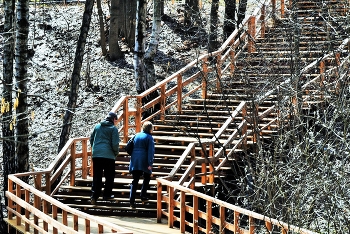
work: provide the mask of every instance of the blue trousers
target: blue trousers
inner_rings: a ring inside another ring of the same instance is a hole
[[[144,178],[140,196],[142,197],[146,197],[149,185],[151,174],[145,172],[140,170],[136,170],[131,172],[133,176],[133,180],[131,185],[130,196],[130,202],[131,204],[135,203],[135,198],[139,180],[142,175],[143,175],[143,179]]]
[[[103,197],[108,197],[112,195],[112,189],[114,184],[115,168],[115,162],[113,159],[101,158],[93,158],[93,174],[92,193],[91,198],[98,199],[101,193],[102,187],[103,185],[102,180],[103,174],[105,178],[104,192],[103,190]]]

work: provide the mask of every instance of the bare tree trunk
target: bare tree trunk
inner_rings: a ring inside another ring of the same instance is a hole
[[[104,20],[102,8],[101,4],[101,0],[97,0],[97,5],[99,18],[100,28],[100,40],[102,52],[102,54],[104,57],[107,53],[106,44],[105,32],[104,27]]]
[[[19,0],[17,3],[16,33],[15,60],[15,69],[16,87],[18,91],[18,106],[16,109],[17,120],[16,129],[16,155],[18,166],[18,172],[27,172],[29,169],[29,146],[28,142],[29,134],[29,124],[28,113],[27,92],[28,92],[27,85],[27,68],[28,62],[27,53],[28,45],[29,23],[29,0]]]
[[[136,86],[136,89],[138,93],[142,93],[144,91],[149,88],[146,78],[146,73],[144,63],[144,57],[146,38],[146,13],[147,1],[145,0],[138,0],[137,2],[136,19],[135,41],[134,58],[134,66]]]
[[[208,48],[208,52],[210,52],[214,51],[217,47],[217,36],[218,18],[219,0],[213,0],[212,3],[211,7],[210,20],[210,26],[209,39]]]
[[[244,19],[246,14],[247,4],[247,0],[240,0],[237,19],[237,26],[238,28],[240,24],[241,24]]]
[[[122,51],[121,51],[118,43],[119,39],[119,33],[121,29],[122,21],[125,15],[121,6],[122,4],[123,6],[123,1],[119,0],[111,0],[110,19],[109,40],[109,52],[110,60],[113,61],[115,60],[123,57]]]
[[[225,11],[224,24],[223,28],[224,40],[226,39],[233,33],[236,28],[236,1],[234,0],[225,0]]]
[[[156,78],[156,74],[154,66],[154,59],[157,52],[158,47],[159,43],[159,35],[161,28],[161,15],[162,9],[161,0],[153,0],[153,15],[152,32],[149,45],[145,53],[144,59],[146,75],[146,82],[148,87],[150,87],[154,86],[157,82]],[[149,94],[149,96],[143,101],[147,102],[147,99],[153,99],[159,96],[159,93],[156,91]],[[151,111],[152,113],[159,110],[161,105],[157,104]],[[145,114],[144,117],[146,117]]]
[[[159,35],[161,28],[161,7],[160,0],[153,0],[153,15],[152,32],[149,44],[144,57],[147,80],[147,83],[150,88],[156,84],[156,76],[154,66],[154,59],[157,52],[158,47],[159,43]]]
[[[194,23],[192,22],[200,23],[198,13],[199,15],[199,1],[197,0],[186,0],[185,3],[184,23],[185,26],[190,26]]]
[[[80,74],[82,66],[85,47],[87,37],[89,30],[91,19],[94,2],[94,0],[86,0],[85,5],[85,10],[83,14],[83,19],[79,37],[77,44],[77,47],[75,55],[74,64],[71,80],[71,86],[67,108],[63,121],[63,125],[60,137],[60,140],[58,148],[58,152],[62,151],[61,150],[69,139],[70,132],[72,125],[72,121],[76,106],[78,97],[78,93],[80,78]],[[61,179],[61,174],[53,184],[52,183],[51,190],[55,188]],[[57,171],[57,167],[53,170]]]
[[[136,39],[135,35],[136,29],[136,16],[137,0],[128,0],[126,4],[125,5],[125,14],[126,12],[125,19],[125,26],[123,30],[125,35],[126,41],[129,47],[130,48],[134,48],[135,44],[135,39]]]
[[[4,27],[4,33],[3,33],[5,44],[4,42],[3,63],[3,90],[2,94],[3,102],[1,105],[2,109],[2,126],[3,148],[3,159],[4,193],[5,198],[5,193],[8,189],[8,185],[7,181],[8,175],[16,172],[15,161],[15,145],[13,128],[11,127],[12,115],[12,91],[13,87],[14,45],[14,14],[15,0],[5,0],[4,3],[4,13],[5,18]],[[7,199],[5,199],[5,206],[7,206]]]

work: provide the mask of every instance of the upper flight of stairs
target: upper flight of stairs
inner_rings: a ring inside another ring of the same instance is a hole
[[[315,0],[311,1],[299,1],[297,8],[297,25],[299,25],[300,37],[296,37],[296,23],[291,22],[292,13],[289,5],[285,18],[279,19],[274,27],[268,28],[264,38],[255,38],[255,52],[243,51],[236,62],[233,76],[222,76],[223,93],[213,92],[205,99],[191,97],[188,101],[187,105],[183,107],[181,112],[168,112],[164,120],[154,120],[154,130],[153,134],[156,145],[156,151],[152,178],[149,191],[150,201],[144,204],[138,199],[136,201],[138,210],[130,210],[128,201],[130,185],[132,178],[128,171],[129,157],[122,149],[125,143],[121,143],[121,151],[115,165],[116,174],[113,192],[116,198],[111,201],[98,200],[95,206],[91,205],[89,200],[92,178],[88,176],[87,180],[77,179],[75,186],[62,186],[60,190],[54,197],[60,201],[90,214],[109,215],[156,216],[156,183],[155,178],[167,176],[172,170],[189,143],[212,138],[235,108],[243,101],[251,101],[275,88],[281,83],[289,79],[296,69],[301,69],[339,46],[342,40],[349,36],[349,12],[345,10],[345,1],[334,0],[326,1]],[[240,165],[241,156],[245,153],[239,148],[232,157],[224,165],[216,177],[232,173],[233,164]],[[258,108],[255,113],[262,113],[275,104],[279,97],[274,93],[259,103]],[[261,141],[271,140],[276,133],[278,126],[274,124],[259,133]],[[243,116],[238,116],[214,147],[218,148],[228,135],[237,128],[236,124],[242,120]],[[264,126],[271,120],[277,117],[274,111],[262,121],[256,123],[257,127],[248,123],[248,131],[253,131]],[[310,80],[320,74],[320,68],[318,67],[307,74],[302,74],[299,79],[303,82]],[[179,169],[173,179],[178,180],[190,164],[189,158]],[[335,59],[328,59],[325,64],[326,68],[335,66]],[[251,137],[249,137],[247,143],[249,149],[255,147]],[[250,107],[247,111],[247,116],[251,116],[254,110]],[[299,41],[298,52],[297,54],[295,41]],[[309,103],[304,103],[304,109],[310,108]],[[197,184],[198,188],[202,186],[198,178]],[[343,51],[341,57],[349,52]],[[200,173],[200,166],[195,170]]]

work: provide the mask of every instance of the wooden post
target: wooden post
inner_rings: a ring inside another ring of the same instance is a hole
[[[18,183],[17,185],[16,183],[16,194],[17,198],[21,199],[21,188]],[[16,225],[19,226],[21,225],[21,218],[18,214],[16,217]],[[17,202],[16,206],[16,210],[20,215],[21,213],[21,207]]]
[[[256,51],[254,43],[255,43],[254,41],[256,33],[256,18],[255,16],[251,16],[248,23],[248,52],[251,53]]]
[[[265,225],[268,231],[271,232],[272,230],[272,223],[271,222],[265,221]]]
[[[214,167],[212,163],[209,163],[209,173],[210,171],[209,179],[209,183],[212,184],[214,183]],[[210,143],[209,148],[209,158],[213,158],[214,156],[214,143]]]
[[[73,217],[73,229],[76,231],[78,231],[78,216],[74,214]]]
[[[76,142],[74,141],[71,146],[70,149],[71,159],[71,163],[70,180],[70,186],[74,186],[75,184],[75,167],[76,153],[75,148],[76,150]]]
[[[66,210],[62,210],[62,223],[66,226],[68,226],[68,215]]]
[[[254,234],[255,232],[255,227],[254,218],[250,216],[249,217],[249,234]]]
[[[14,193],[13,186],[13,181],[10,179],[9,178],[7,182],[8,184],[8,192],[12,194]],[[8,206],[12,209],[14,208],[14,204],[12,199],[8,199]],[[8,212],[8,219],[11,220],[12,220],[13,216],[13,214],[9,209]]]
[[[129,130],[129,97],[126,97],[123,103],[123,130],[124,128],[123,135],[123,141],[125,144],[128,140]]]
[[[221,234],[225,234],[226,219],[225,208],[224,206],[220,206],[220,218],[219,233]]]
[[[168,226],[169,228],[173,228],[174,218],[174,188],[169,186],[168,187],[167,185],[169,194],[168,211],[169,216],[168,219]]]
[[[266,5],[263,5],[261,9],[261,18],[260,16],[261,24],[261,38],[265,38],[266,24],[265,20],[266,14]]]
[[[212,203],[211,201],[207,201],[206,208],[206,234],[209,234],[213,232],[211,232],[212,222]]]
[[[57,206],[53,205],[52,208],[52,218],[55,220],[57,220]],[[53,228],[53,234],[58,234],[58,229],[54,227]]]
[[[83,140],[82,141],[82,179],[86,179],[87,178],[88,170],[88,160],[87,145],[87,141],[89,141],[85,139]]]
[[[199,219],[198,201],[198,197],[197,196],[193,196],[193,233],[198,233],[199,229],[198,221]]]
[[[43,199],[42,202],[42,209],[43,213],[48,214],[48,209],[49,211],[48,206],[48,201],[47,201]],[[48,229],[48,223],[43,220],[43,228],[47,233]]]
[[[202,98],[205,99],[207,98],[207,82],[208,66],[208,58],[206,57],[204,58],[203,59],[202,70],[203,74],[202,79]]]
[[[230,75],[233,76],[235,69],[235,52],[234,50],[235,48],[232,49],[231,48],[229,53],[230,59]]]
[[[281,18],[283,18],[285,14],[285,4],[284,0],[281,0]]]
[[[25,202],[29,204],[30,202],[30,194],[28,190],[25,190]],[[30,228],[29,223],[25,222],[25,231],[29,232]],[[25,209],[25,216],[29,221],[29,218],[30,214],[28,209]]]
[[[51,193],[51,184],[50,173],[48,172],[49,173],[45,173],[45,185],[46,183],[45,187],[45,191],[47,195],[50,195]]]
[[[135,122],[136,132],[140,132],[141,130],[141,126],[142,110],[142,97],[139,95],[137,95],[136,111]]]
[[[177,77],[177,109],[178,113],[181,113],[182,109],[182,91],[183,87],[182,76],[180,73]]]
[[[239,222],[239,213],[236,211],[234,211],[234,233],[240,233]]]
[[[202,174],[201,179],[201,183],[204,185],[206,185],[206,172],[207,174],[206,164],[204,161],[201,165],[201,172]],[[201,157],[204,158],[205,158],[205,156],[206,144],[202,144]]]
[[[247,106],[246,103],[242,109],[242,121],[244,121],[246,117],[247,113]],[[247,132],[247,121],[245,121],[243,126],[242,129],[242,135],[246,134]],[[247,145],[247,138],[245,135],[243,142],[244,149],[246,149]]]
[[[161,202],[162,200],[162,185],[161,183],[157,181],[157,223],[161,223],[162,211],[162,206],[161,208],[162,204]]]
[[[166,99],[166,86],[164,83],[161,87],[161,95],[160,100],[161,110],[160,119],[163,120],[165,119],[165,115]]]
[[[41,205],[41,198],[38,196],[34,194],[34,204],[33,204],[36,209],[41,210],[40,203]],[[39,220],[38,216],[34,215],[34,224],[38,226]],[[34,234],[38,234],[39,233],[37,229],[35,227],[34,229]]]
[[[272,10],[272,16],[274,19],[276,12],[276,0],[271,0]]]
[[[221,85],[222,69],[221,70],[222,63],[221,58],[221,54],[219,54],[218,56],[217,54],[216,61],[217,76],[216,85],[216,89],[218,93],[221,93]]]
[[[191,163],[196,160],[195,151],[195,144],[191,150]],[[195,170],[191,170],[190,172],[190,176],[192,179],[195,175]],[[194,179],[193,183],[190,184],[190,188],[194,190],[195,188],[195,181]]]
[[[42,187],[41,182],[42,178],[42,174],[37,174],[35,177],[34,181],[35,185],[35,188],[40,191],[42,191]]]
[[[91,227],[90,220],[89,219],[85,219],[85,233],[91,233]]]
[[[185,233],[185,223],[186,225],[185,221],[186,221],[185,217],[186,213],[186,208],[185,203],[186,199],[185,192],[181,191],[180,200],[180,230],[181,233]]]

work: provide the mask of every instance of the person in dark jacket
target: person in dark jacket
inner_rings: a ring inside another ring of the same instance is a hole
[[[130,208],[136,208],[135,203],[135,198],[139,180],[142,174],[144,178],[140,196],[142,201],[148,200],[147,195],[147,191],[149,186],[150,178],[152,173],[152,169],[155,151],[154,140],[151,134],[153,130],[153,124],[147,120],[142,127],[142,132],[135,135],[134,142],[134,148],[131,157],[130,161],[129,170],[133,177],[133,180],[131,185],[130,194]]]
[[[117,127],[115,125],[117,120],[117,116],[114,112],[110,112],[105,120],[96,125],[92,133],[90,138],[90,142],[92,149],[93,173],[92,193],[91,198],[91,204],[95,204],[101,193],[102,185],[102,178],[104,174],[105,180],[105,184],[103,194],[103,199],[106,200],[113,199],[112,190],[114,182],[115,170],[115,161],[117,156],[119,152],[119,135]]]

